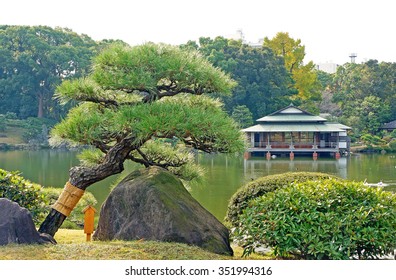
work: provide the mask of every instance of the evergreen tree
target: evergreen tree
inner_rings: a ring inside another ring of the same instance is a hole
[[[189,51],[166,45],[146,44],[134,47],[117,44],[102,52],[94,61],[93,72],[88,77],[62,83],[58,89],[57,96],[63,103],[73,99],[80,104],[71,110],[66,118],[52,130],[52,141],[66,141],[78,144],[89,145],[93,148],[83,153],[81,166],[71,168],[69,179],[64,191],[39,230],[53,236],[86,188],[92,184],[114,174],[122,172],[127,159],[146,166],[160,166],[184,178],[189,179],[194,176],[192,157],[186,147],[207,152],[235,152],[244,150],[244,138],[233,120],[227,116],[219,101],[208,97],[209,94],[218,93],[229,94],[236,83],[220,70],[215,68],[196,51]]]

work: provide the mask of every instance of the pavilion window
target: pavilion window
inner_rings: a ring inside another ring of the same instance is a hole
[[[301,132],[300,137],[300,142],[303,143],[313,143],[314,141],[314,133],[312,132]]]
[[[300,136],[299,138],[300,133],[298,132],[292,132],[291,134],[292,142],[295,143],[300,141]]]
[[[284,142],[290,144],[295,143],[293,142],[298,141],[298,132],[287,132],[283,134],[285,135],[285,137]]]
[[[270,141],[273,142],[283,142],[284,140],[284,133],[279,132],[275,132],[276,133],[272,133],[270,136]]]

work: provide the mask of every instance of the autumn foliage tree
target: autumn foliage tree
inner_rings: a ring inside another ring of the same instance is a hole
[[[168,45],[147,43],[143,45],[132,47],[116,44],[102,52],[94,61],[93,72],[87,77],[76,80],[63,82],[57,89],[57,96],[62,103],[73,99],[80,104],[70,111],[67,117],[52,130],[52,143],[66,141],[73,144],[85,145],[92,147],[81,154],[81,165],[71,168],[68,181],[62,194],[41,226],[39,231],[53,236],[86,188],[92,184],[109,176],[123,171],[125,161],[130,160],[141,164],[146,167],[157,166],[165,168],[183,178],[191,179],[195,174],[190,148],[207,152],[234,152],[242,150],[244,146],[243,138],[234,121],[228,117],[219,101],[209,97],[210,94],[229,93],[235,85],[234,81],[221,71],[213,66],[195,51],[189,51]]]
[[[320,100],[321,94],[321,85],[318,79],[314,63],[310,61],[304,64],[305,52],[305,46],[301,44],[301,40],[291,38],[288,33],[282,32],[278,32],[274,38],[270,39],[267,37],[264,38],[264,46],[268,47],[273,50],[275,54],[284,58],[285,67],[293,77],[293,83],[289,85],[298,91],[297,100],[305,103],[305,107],[309,102]]]

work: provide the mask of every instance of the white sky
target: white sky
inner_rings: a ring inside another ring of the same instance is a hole
[[[0,5],[0,25],[41,25],[67,27],[80,34],[86,34],[96,40],[107,39],[121,39],[132,45],[140,44],[148,41],[180,44],[203,37],[229,36],[235,34],[241,28],[247,41],[255,42],[264,37],[272,38],[278,32],[288,32],[293,39],[301,39],[306,48],[306,60],[312,60],[316,63],[331,62],[342,64],[350,61],[349,53],[357,53],[356,62],[363,62],[369,59],[396,63],[396,38],[395,34],[396,22],[396,5],[394,0],[243,0],[192,0],[71,0],[64,1],[43,0],[5,0]]]

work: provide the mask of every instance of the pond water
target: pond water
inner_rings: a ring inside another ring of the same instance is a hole
[[[384,189],[396,192],[396,154],[355,154],[349,157],[337,160],[332,158],[321,158],[314,162],[311,158],[297,157],[292,161],[287,158],[276,158],[268,161],[264,158],[252,158],[245,161],[242,156],[210,155],[198,154],[196,160],[206,171],[203,181],[198,184],[192,184],[187,187],[194,198],[219,219],[221,220],[225,217],[228,201],[238,188],[250,181],[259,177],[291,171],[311,171],[329,173],[344,178],[357,181],[366,181],[370,183],[377,183],[381,181],[390,185]],[[68,151],[51,150],[23,151],[0,151],[0,168],[10,171],[19,170],[25,178],[42,185],[62,188],[68,178],[68,169],[78,164],[77,153]],[[115,175],[93,185],[88,190],[92,192],[99,202],[98,209],[109,193],[112,186],[132,170],[139,167],[134,164],[127,164],[126,169],[121,175]]]

